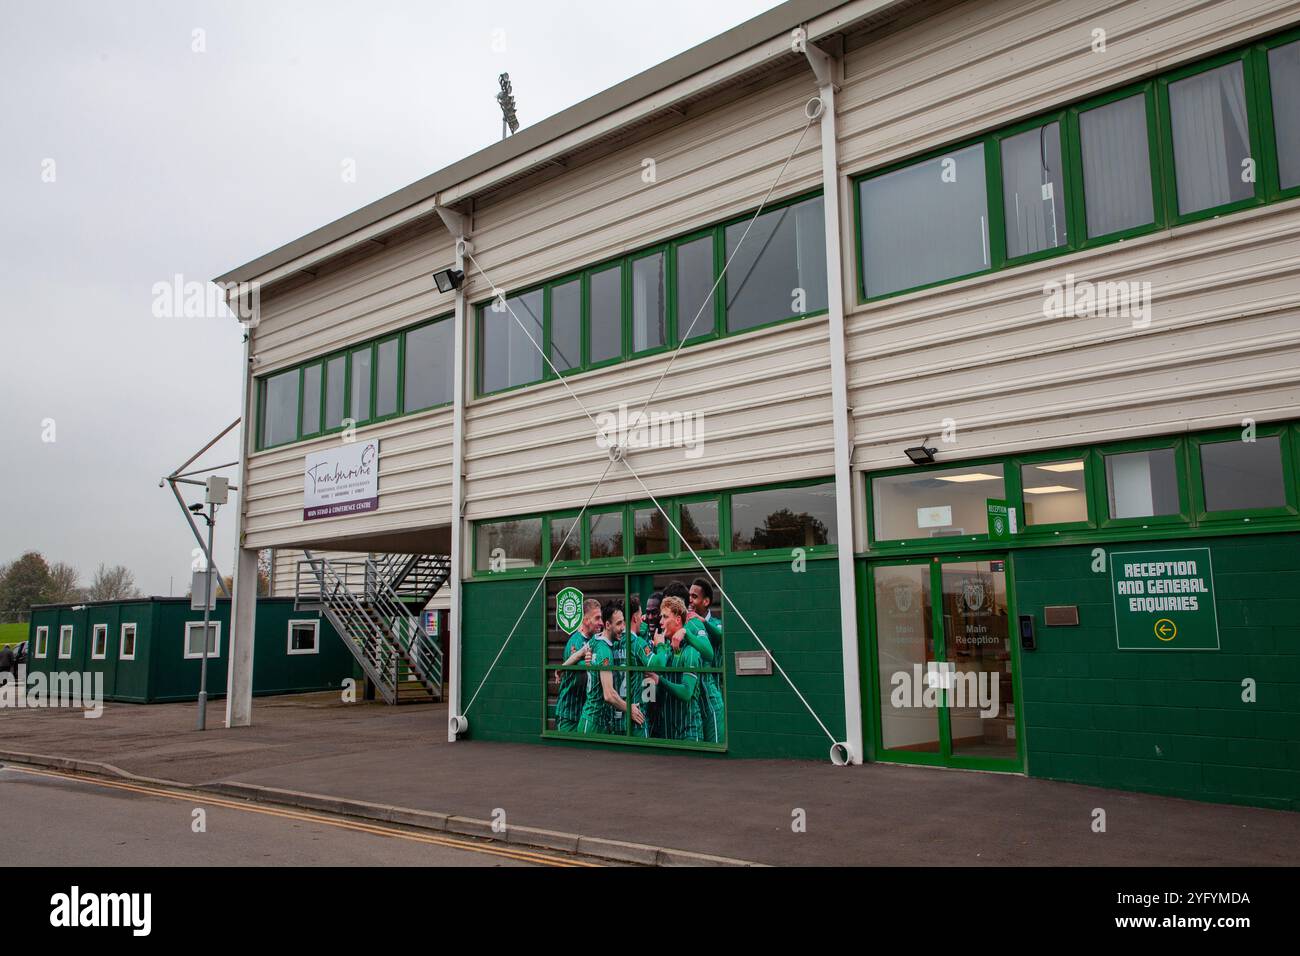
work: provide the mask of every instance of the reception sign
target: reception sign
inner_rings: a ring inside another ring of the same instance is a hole
[[[1210,551],[1205,547],[1152,551],[1110,553],[1110,564],[1118,649],[1218,650],[1219,636]]]
[[[377,482],[379,443],[377,439],[349,442],[307,454],[305,458],[304,491],[304,520],[356,514],[378,510]]]

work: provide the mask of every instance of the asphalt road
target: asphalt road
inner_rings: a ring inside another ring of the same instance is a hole
[[[0,765],[0,798],[6,833],[0,853],[5,866],[310,866],[314,865],[475,867],[588,865],[583,861],[552,852],[538,852],[460,837],[416,831],[316,812],[247,805],[229,798],[193,794],[123,781],[105,781],[39,769]],[[201,810],[205,832],[195,832],[196,810]]]

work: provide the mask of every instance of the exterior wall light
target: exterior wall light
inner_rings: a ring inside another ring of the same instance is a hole
[[[926,447],[923,440],[921,445],[910,447],[905,449],[905,453],[912,463],[918,465],[926,465],[935,463],[935,454],[938,449],[931,447]]]
[[[464,282],[464,271],[453,268],[449,268],[434,273],[433,278],[439,291],[444,294],[457,290]]]

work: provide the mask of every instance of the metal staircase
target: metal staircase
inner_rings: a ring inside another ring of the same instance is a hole
[[[429,635],[421,622],[421,612],[450,575],[450,561],[446,556],[394,554],[373,555],[362,561],[333,561],[316,557],[304,550],[305,559],[297,564],[295,610],[320,611],[337,631],[379,694],[390,704],[442,699],[443,660],[440,643]]]

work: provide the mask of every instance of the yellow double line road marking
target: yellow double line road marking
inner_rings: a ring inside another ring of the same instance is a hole
[[[411,831],[377,824],[367,823],[298,810],[260,805],[198,793],[172,790],[135,783],[109,780],[50,770],[32,768],[5,763],[0,768],[24,774],[63,779],[90,785],[123,790],[140,794],[307,822],[397,839],[502,857],[539,865],[558,867],[595,867],[601,864],[586,861],[557,857],[527,850],[496,846]]]

